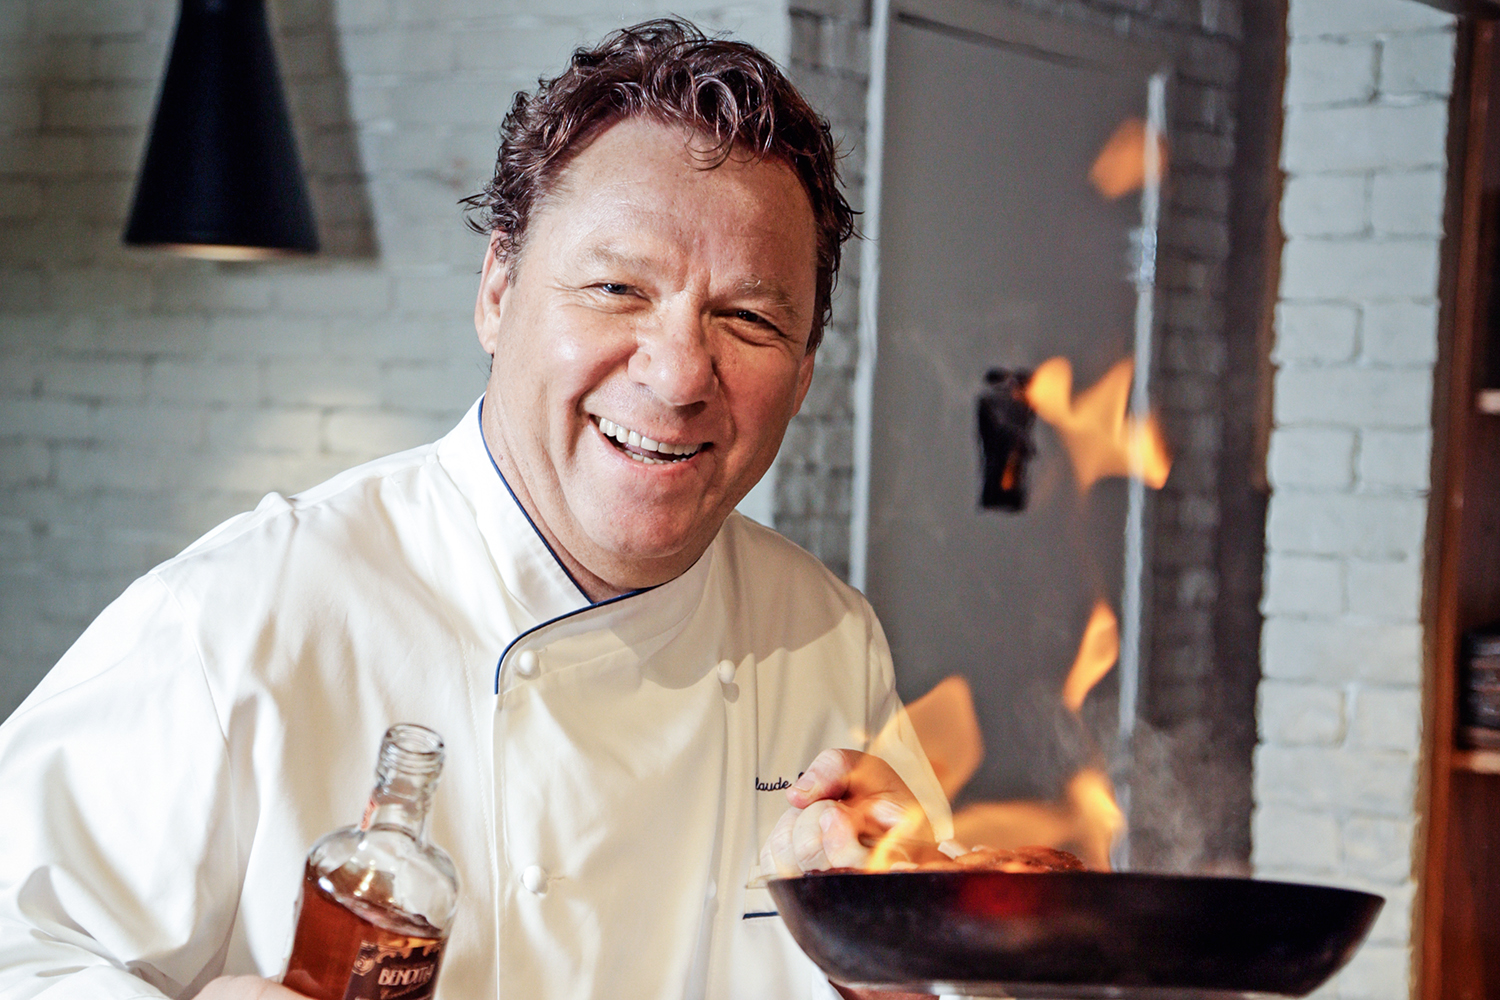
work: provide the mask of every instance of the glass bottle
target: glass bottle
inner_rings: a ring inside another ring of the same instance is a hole
[[[442,953],[455,913],[458,891],[456,872],[447,854],[424,839],[428,808],[445,758],[440,735],[415,724],[396,724],[386,732],[379,751],[374,788],[360,825],[336,830],[317,841],[307,857],[293,946],[282,982],[287,987],[316,1000],[424,1000],[433,994]]]

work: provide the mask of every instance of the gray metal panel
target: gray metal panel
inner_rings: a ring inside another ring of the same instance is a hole
[[[880,214],[878,346],[871,411],[866,589],[892,640],[903,697],[919,696],[949,673],[965,673],[974,689],[990,753],[965,798],[1051,797],[1061,778],[1078,764],[1069,723],[1058,710],[1058,693],[1096,597],[1120,607],[1125,490],[1119,479],[1100,484],[1080,503],[1066,456],[1049,428],[1037,427],[1031,506],[1019,515],[978,509],[979,471],[975,412],[984,372],[991,366],[1031,368],[1052,355],[1066,355],[1075,365],[1075,389],[1092,384],[1113,363],[1130,355],[1136,298],[1130,270],[1130,234],[1139,223],[1139,199],[1104,200],[1087,181],[1094,158],[1123,119],[1146,117],[1146,79],[1160,63],[1150,54],[1089,32],[957,0],[923,3],[921,18],[895,7],[889,28]],[[959,24],[934,24],[929,15],[938,7]]]
[[[1104,68],[1139,71],[1144,76],[1163,65],[1164,58],[1159,51],[1127,38],[1090,29],[1056,18],[1043,17],[983,0],[891,0],[890,18],[948,33],[971,35],[970,40],[980,44],[1025,51],[1046,61],[1074,60]]]

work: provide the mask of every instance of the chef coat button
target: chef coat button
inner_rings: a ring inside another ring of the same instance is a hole
[[[522,873],[521,880],[524,887],[529,891],[538,895],[544,894],[547,888],[548,876],[545,870],[538,865],[533,864],[526,867]]]
[[[736,671],[736,666],[730,659],[725,659],[718,662],[717,669],[718,676],[722,684],[727,685],[731,684],[734,679]]]
[[[706,898],[710,900],[714,899],[717,894],[717,888],[716,881],[710,880],[707,885],[706,890]]]
[[[520,653],[517,659],[516,670],[523,677],[530,678],[537,674],[539,666],[537,653],[531,650],[525,650]]]

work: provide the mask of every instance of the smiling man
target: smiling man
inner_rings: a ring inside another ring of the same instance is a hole
[[[481,343],[494,360],[483,420],[486,441],[518,499],[584,591],[595,600],[662,583],[683,574],[704,552],[734,507],[768,469],[811,381],[817,254],[810,198],[790,166],[737,147],[717,152],[714,138],[646,116],[615,123],[580,151],[549,187],[518,249],[495,236],[484,261],[476,319]]]
[[[427,724],[446,737],[448,765],[428,829],[457,867],[463,892],[436,991],[443,998],[798,998],[834,995],[782,926],[760,876],[861,863],[872,839],[899,824],[909,850],[930,853],[949,825],[941,793],[899,708],[886,644],[868,604],[807,554],[733,509],[769,466],[807,391],[851,212],[840,195],[827,127],[761,52],[667,20],[617,32],[511,108],[492,184],[471,201],[488,236],[474,320],[493,365],[484,396],[442,441],[357,468],[293,498],[272,495],[138,581],[97,620],[0,732],[0,793],[10,805],[0,838],[0,992],[9,997],[296,997],[274,982],[285,961],[305,851],[323,833],[358,819],[380,733],[397,720]]]

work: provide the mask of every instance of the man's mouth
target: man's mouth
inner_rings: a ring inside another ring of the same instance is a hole
[[[706,446],[702,443],[691,445],[676,445],[660,442],[623,427],[603,417],[595,417],[596,424],[601,432],[615,444],[617,448],[630,457],[645,464],[670,464],[691,458]]]

